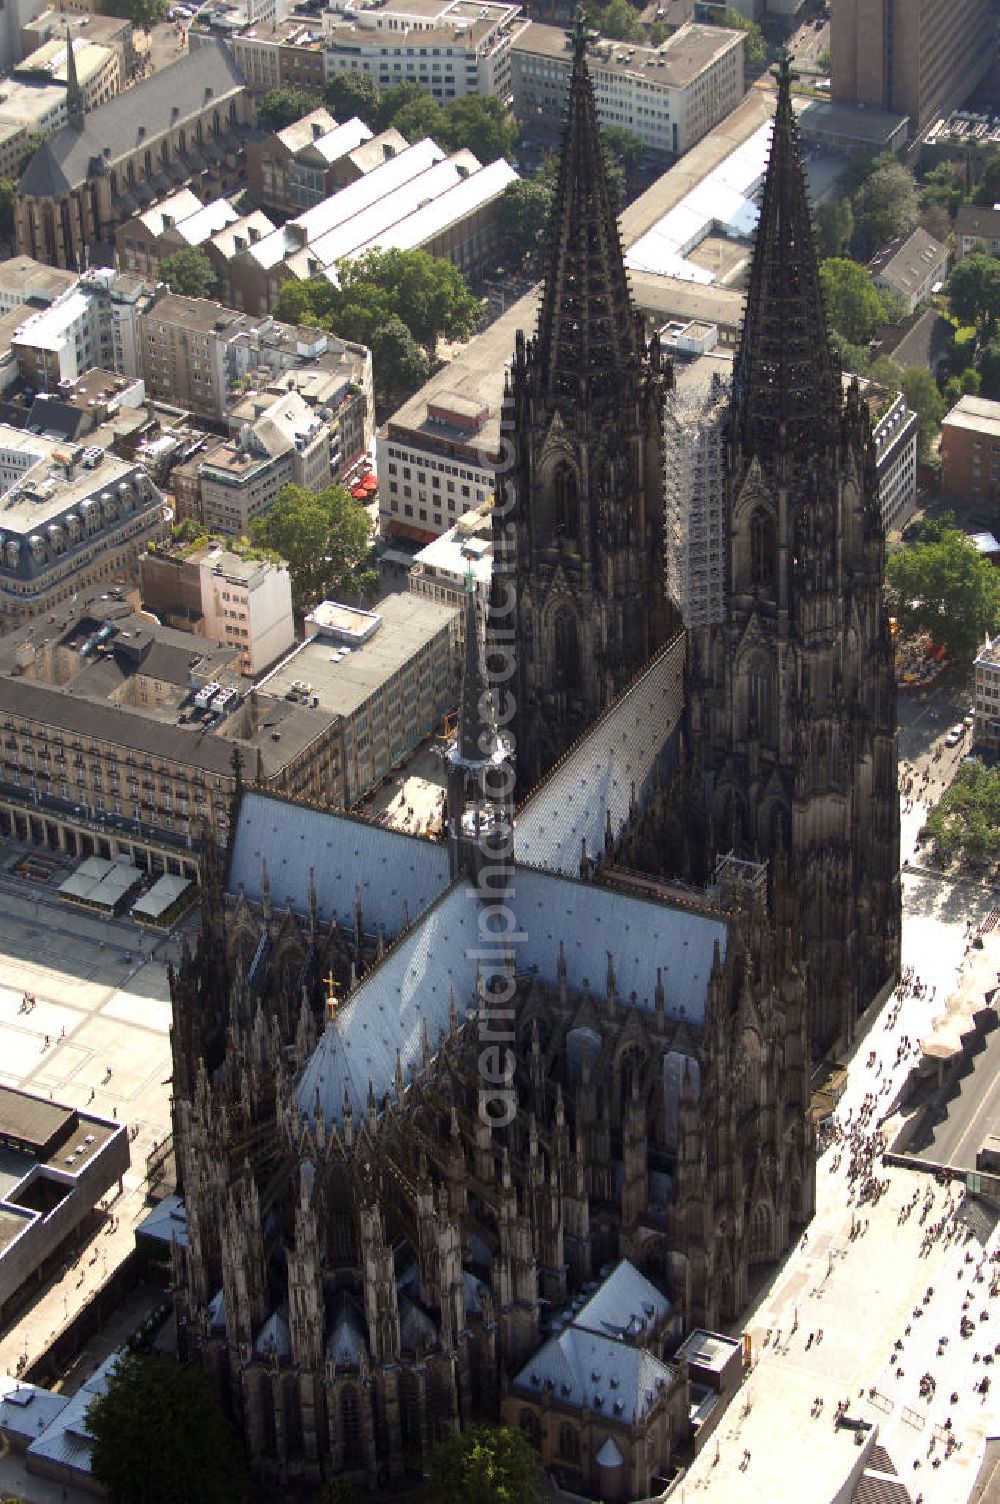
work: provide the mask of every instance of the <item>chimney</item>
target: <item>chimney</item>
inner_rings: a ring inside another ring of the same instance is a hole
[[[321,124],[314,121],[311,125],[312,132],[314,141],[320,139],[325,133]]]
[[[258,242],[261,237],[259,229],[252,225],[248,225],[248,231],[249,243],[254,244]]]

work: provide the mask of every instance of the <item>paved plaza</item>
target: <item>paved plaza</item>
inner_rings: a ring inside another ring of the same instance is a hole
[[[145,1161],[150,1149],[169,1132],[170,1018],[166,961],[178,955],[178,942],[143,931],[129,921],[108,920],[67,905],[50,892],[11,874],[5,861],[0,877],[0,1084],[24,1088],[72,1106],[125,1121],[134,1134],[123,1196],[111,1202],[109,1214],[77,1260],[50,1279],[14,1326],[0,1330],[0,1373],[14,1370],[19,1360],[36,1358],[134,1247],[134,1228],[145,1212]],[[35,999],[29,1012],[24,1008],[25,993]]]

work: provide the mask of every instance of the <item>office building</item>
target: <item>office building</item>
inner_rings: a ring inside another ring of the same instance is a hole
[[[55,605],[95,585],[138,581],[138,557],[149,542],[165,534],[164,498],[140,465],[121,459],[109,451],[62,443],[0,424],[0,628],[6,631],[52,609]]]
[[[140,592],[144,608],[150,610],[164,625],[237,647],[240,672],[248,677],[259,674],[294,645],[294,625],[289,574],[285,565],[265,560],[246,559],[216,544],[192,551],[182,547],[157,548],[146,553],[140,561]]]
[[[942,421],[940,451],[942,465],[941,478],[942,493],[946,498],[962,501],[984,502],[993,507],[1000,498],[1000,402],[978,397],[965,395],[951,410]]]
[[[327,76],[355,70],[366,73],[382,89],[410,81],[424,87],[441,103],[470,95],[493,96],[508,102],[512,92],[511,46],[524,25],[519,5],[487,0],[482,5],[472,0],[436,0],[395,3],[391,0],[384,8],[360,9],[330,28],[325,50]]]
[[[745,93],[744,62],[745,33],[691,22],[655,48],[599,38],[587,49],[600,125],[624,128],[638,137],[646,149],[661,155],[677,155],[687,151],[735,108]],[[571,36],[559,28],[534,22],[519,31],[512,45],[513,106],[516,117],[526,129],[547,131],[555,138],[562,122],[573,59]]]
[[[150,302],[150,290],[139,277],[117,273],[109,268],[98,268],[73,279],[71,286],[42,311],[28,314],[12,334],[11,343],[21,375],[38,390],[55,391],[61,382],[75,381],[95,366],[122,376],[134,377],[138,374],[137,319]]]
[[[899,0],[835,0],[831,13],[832,95],[835,100],[872,106],[909,117],[912,137],[934,117],[962,103],[989,69],[996,54],[996,25],[992,0]]]

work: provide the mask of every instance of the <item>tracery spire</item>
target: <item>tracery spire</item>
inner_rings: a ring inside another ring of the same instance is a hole
[[[776,449],[821,443],[842,403],[840,374],[830,346],[796,122],[791,101],[792,74],[789,53],[783,48],[777,68],[778,98],[742,331],[734,368],[733,409],[736,431],[746,450],[764,460]]]
[[[643,346],[638,318],[632,307],[616,218],[612,209],[596,106],[586,58],[588,34],[579,11],[573,33],[574,58],[558,178],[551,214],[545,284],[538,324],[536,350],[544,393],[555,400],[566,399],[567,407],[586,408],[594,397],[617,395],[624,377],[637,372]]]
[[[483,666],[483,646],[476,580],[470,566],[466,579],[465,627],[465,646],[461,702],[457,735],[457,754],[464,764],[474,765],[488,761],[492,755],[496,740],[491,712],[491,703]]]
[[[85,123],[85,111],[83,94],[79,82],[75,55],[70,27],[67,22],[66,37],[67,60],[66,64],[67,74],[67,111],[68,123],[77,130],[83,131]]]

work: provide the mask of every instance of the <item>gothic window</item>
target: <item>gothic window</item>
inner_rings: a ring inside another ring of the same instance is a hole
[[[342,1445],[342,1459],[345,1466],[364,1463],[361,1424],[361,1413],[358,1393],[355,1387],[349,1386],[342,1390],[340,1400],[341,1435]]]
[[[772,1221],[770,1208],[766,1202],[760,1200],[754,1209],[751,1223],[750,1238],[750,1262],[759,1262],[770,1258],[772,1245],[771,1232]]]
[[[539,1448],[541,1439],[540,1423],[537,1414],[527,1407],[523,1407],[520,1412],[519,1427],[529,1439],[534,1447]]]
[[[554,633],[556,683],[561,687],[574,688],[578,685],[580,677],[579,650],[577,628],[574,616],[567,610],[562,610],[556,618]]]
[[[769,512],[759,507],[752,515],[750,525],[750,545],[751,581],[755,590],[768,590],[773,588],[776,570],[776,543],[774,522]]]
[[[619,1063],[620,1101],[623,1107],[631,1100],[633,1081],[640,1098],[642,1093],[642,1079],[643,1061],[642,1054],[637,1050],[628,1050],[622,1056]]]
[[[558,1436],[558,1455],[563,1460],[576,1465],[579,1461],[580,1453],[578,1433],[574,1427],[567,1423],[560,1424]]]
[[[772,676],[770,668],[766,663],[759,660],[752,662],[747,673],[746,701],[747,707],[747,735],[756,736],[765,733],[770,723],[772,695]]]
[[[572,538],[576,536],[578,529],[578,507],[577,480],[575,472],[567,462],[561,461],[556,467],[553,484],[554,492],[554,529],[557,537],[567,536]]]

